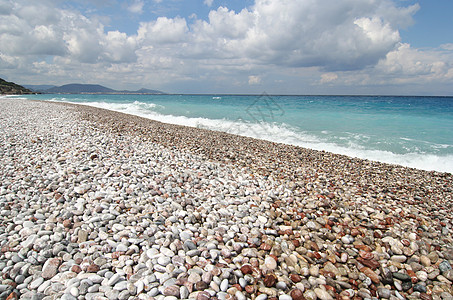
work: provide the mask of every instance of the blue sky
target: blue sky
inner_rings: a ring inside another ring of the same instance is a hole
[[[453,1],[447,0],[209,0],[199,1],[175,0],[84,0],[70,1],[48,0],[0,0],[0,77],[22,84],[40,84],[95,83],[118,89],[138,89],[143,87],[175,93],[253,93],[304,94],[372,94],[453,95]]]
[[[438,47],[439,45],[453,42],[453,18],[452,14],[453,10],[453,1],[445,0],[428,0],[412,1],[400,1],[401,4],[411,3],[412,4],[418,3],[421,7],[414,16],[414,24],[405,30],[401,30],[401,34],[402,40],[409,43],[414,47]]]

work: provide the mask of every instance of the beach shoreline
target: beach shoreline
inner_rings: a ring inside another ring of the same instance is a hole
[[[210,299],[304,299],[329,299],[338,296],[347,299],[372,297],[418,299],[449,299],[453,293],[452,184],[452,174],[413,169],[202,129],[166,124],[139,117],[82,105],[0,98],[2,144],[1,163],[1,237],[0,270],[3,279],[1,296],[31,296],[102,299]]]

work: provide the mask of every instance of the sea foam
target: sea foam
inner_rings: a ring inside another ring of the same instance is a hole
[[[283,123],[253,123],[239,118],[235,120],[200,118],[194,118],[183,116],[168,115],[162,114],[155,110],[160,107],[158,104],[135,101],[131,103],[85,102],[82,104],[91,106],[139,116],[161,122],[206,129],[224,132],[280,143],[298,146],[315,150],[322,150],[338,154],[364,159],[405,166],[424,170],[433,171],[448,172],[453,173],[453,155],[438,155],[412,152],[403,154],[398,154],[388,151],[371,149],[367,149],[353,141],[353,139],[349,140],[346,146],[330,142],[322,137],[298,130],[293,127]]]

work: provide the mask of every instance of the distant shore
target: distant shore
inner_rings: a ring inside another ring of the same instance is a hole
[[[0,274],[3,280],[0,286],[0,298],[44,296],[93,299],[325,299],[381,298],[388,299],[448,299],[452,298],[453,262],[453,174],[432,172],[364,160],[219,132],[162,123],[134,116],[81,105],[0,98],[0,208]]]

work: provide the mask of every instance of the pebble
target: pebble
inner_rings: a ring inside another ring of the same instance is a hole
[[[62,261],[58,258],[49,258],[45,263],[43,267],[41,276],[45,279],[49,279],[56,275],[58,267],[60,266],[61,262]]]
[[[391,295],[391,291],[387,288],[378,288],[377,291],[378,295],[382,298],[387,299],[389,299]]]
[[[443,273],[447,271],[452,269],[452,267],[450,263],[447,261],[445,260],[441,262],[438,267],[440,272]]]
[[[265,258],[265,262],[264,263],[267,269],[268,268],[269,270],[273,270],[277,267],[277,263],[276,261],[273,257],[269,256]]]
[[[228,279],[223,279],[220,285],[220,290],[224,292],[227,291],[227,290],[229,286]]]
[[[451,299],[453,270],[451,203],[452,174],[415,170],[241,137],[159,123],[87,107],[0,98],[0,276],[0,298],[49,299],[239,299],[275,300],[372,298],[377,293],[382,299],[428,299]]]
[[[317,297],[322,300],[333,300],[333,297],[326,291],[320,288],[315,288],[314,291]]]

